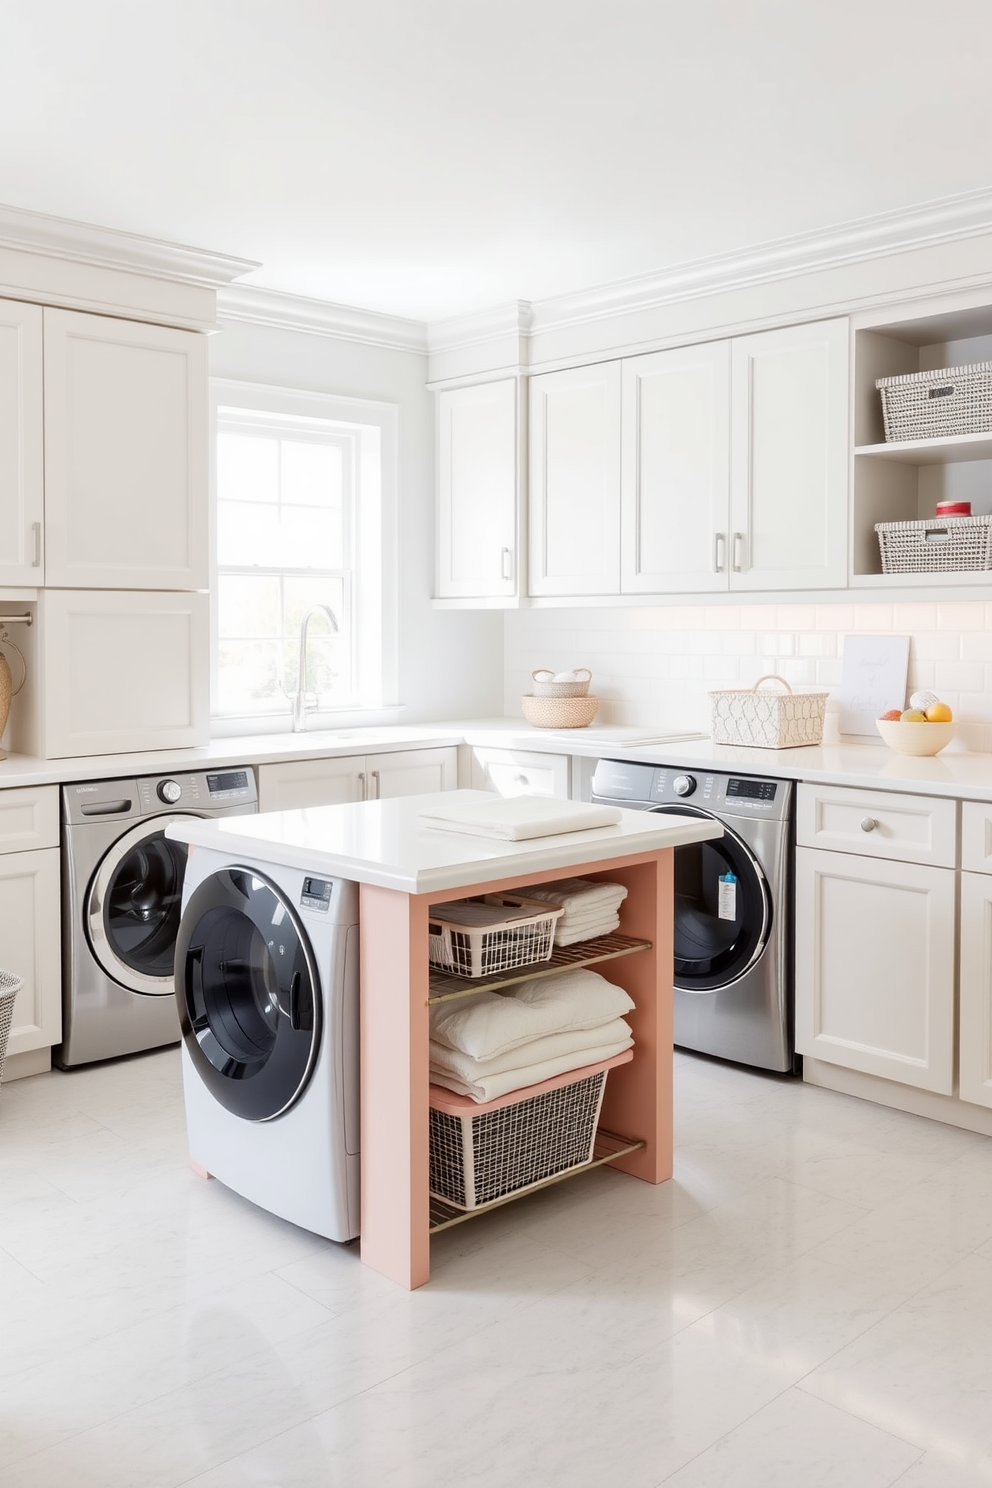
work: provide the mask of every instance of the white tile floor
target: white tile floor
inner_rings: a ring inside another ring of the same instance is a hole
[[[260,1484],[291,1488],[604,1488],[780,1488],[977,1488],[992,1481],[992,1140],[793,1082],[681,1055],[677,1059],[677,1177],[656,1189],[602,1169],[436,1238],[431,1286],[409,1295],[361,1267],[356,1250],[317,1240],[192,1175],[186,1164],[178,1052],[5,1084],[0,1095],[0,1478],[5,1488],[240,1488]]]

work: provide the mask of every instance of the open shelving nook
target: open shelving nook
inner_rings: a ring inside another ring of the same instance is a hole
[[[651,940],[614,933],[565,946],[554,946],[550,959],[477,978],[460,977],[431,968],[429,979],[429,1006],[487,991],[493,991],[539,977],[548,977],[569,969],[595,965],[653,947]],[[461,1209],[432,1194],[430,1198],[430,1230],[432,1234],[480,1216],[545,1188],[574,1177],[642,1148],[646,1143],[641,1139],[619,1135],[600,1126],[597,1130],[593,1157],[588,1161],[466,1210]]]
[[[992,305],[979,305],[925,316],[854,328],[852,527],[851,573],[853,586],[881,588],[982,585],[989,583],[990,573],[982,570],[882,574],[876,523],[933,519],[938,501],[968,500],[975,516],[992,515],[992,431],[944,438],[886,442],[876,379],[992,361]]]

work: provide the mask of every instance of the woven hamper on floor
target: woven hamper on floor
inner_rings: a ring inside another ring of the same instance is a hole
[[[0,970],[0,1082],[2,1082],[3,1068],[16,998],[23,984],[22,979],[9,972]]]
[[[992,361],[965,366],[879,379],[875,383],[881,395],[886,441],[944,438],[967,434],[992,431]]]
[[[430,1194],[463,1211],[526,1190],[591,1161],[608,1070],[633,1058],[630,1049],[608,1060],[580,1068],[483,1104],[437,1086],[430,1087]]]
[[[926,573],[992,569],[992,517],[988,516],[957,517],[876,524],[883,573]]]
[[[786,680],[773,674],[760,678],[751,689],[729,689],[710,692],[712,712],[712,742],[763,748],[788,748],[819,744],[822,740],[823,720],[828,692],[794,693]],[[762,682],[777,681],[786,689],[785,693],[760,690]]]

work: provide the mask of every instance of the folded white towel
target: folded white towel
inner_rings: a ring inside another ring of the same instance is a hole
[[[541,1082],[563,1073],[613,1057],[632,1046],[633,1040],[629,1038],[623,1041],[598,1046],[522,1068],[485,1076],[469,1082],[445,1071],[430,1070],[433,1083],[467,1096],[477,1102],[488,1101]]]
[[[544,1036],[569,1029],[595,1027],[630,1011],[635,1006],[627,993],[598,974],[583,968],[517,983],[505,993],[483,992],[473,997],[435,1004],[430,1010],[430,1036],[434,1041],[480,1059],[491,1058]]]
[[[580,926],[565,930],[555,932],[555,944],[559,946],[566,946],[603,935],[611,934],[619,928],[620,920],[618,915],[614,915],[608,919],[593,925]]]
[[[615,910],[627,896],[627,887],[614,882],[600,882],[578,878],[572,878],[526,888],[527,896],[563,906],[567,917],[576,914],[586,914],[592,910],[605,906]]]
[[[617,908],[602,907],[588,914],[576,915],[563,915],[558,919],[556,928],[568,930],[603,924],[618,919],[618,912]],[[547,913],[554,913],[553,906],[547,905]]]
[[[521,1069],[553,1059],[610,1043],[620,1042],[632,1036],[630,1025],[622,1018],[616,1018],[594,1028],[568,1030],[536,1039],[515,1049],[481,1061],[431,1040],[429,1046],[430,1071],[449,1073],[469,1083],[488,1076]]]
[[[513,841],[556,835],[594,828],[613,826],[620,822],[622,813],[616,808],[588,803],[531,797],[486,798],[479,792],[473,800],[453,801],[450,805],[440,804],[417,815],[418,824],[432,829]]]

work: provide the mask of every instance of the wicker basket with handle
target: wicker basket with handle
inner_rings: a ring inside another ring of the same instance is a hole
[[[716,690],[710,693],[712,712],[712,739],[716,743],[765,748],[788,748],[819,744],[822,740],[824,711],[828,693],[815,691],[794,693],[786,679],[770,674],[758,679],[752,688]],[[785,689],[784,693],[761,689],[762,682],[779,682]]]

